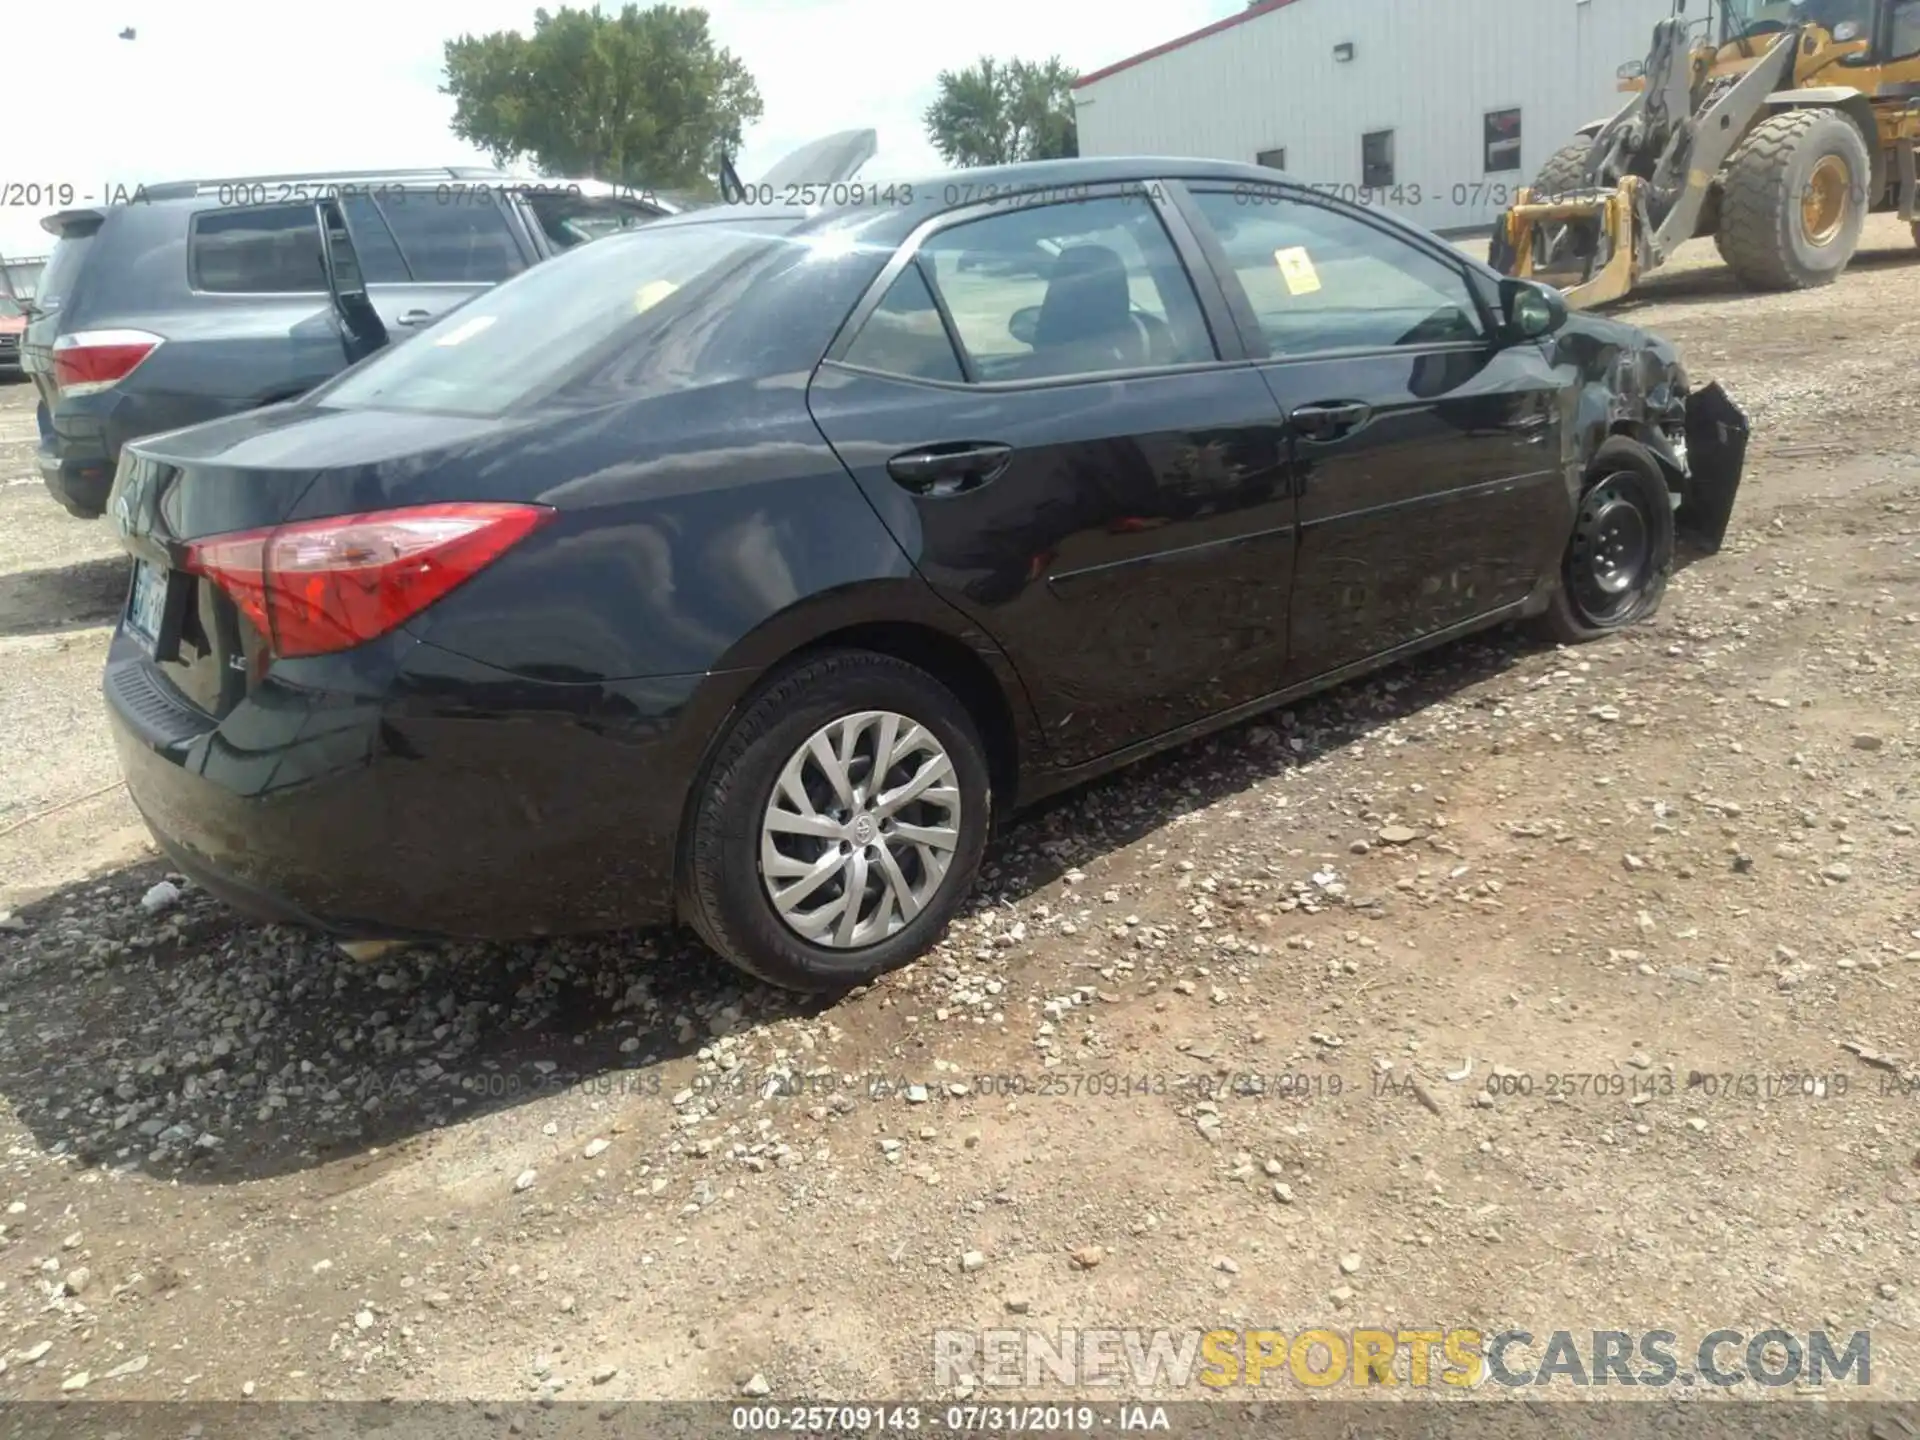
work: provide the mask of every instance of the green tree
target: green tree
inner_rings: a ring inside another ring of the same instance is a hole
[[[445,44],[446,82],[440,89],[455,98],[454,132],[504,164],[527,159],[542,173],[640,186],[712,191],[721,155],[738,151],[744,127],[761,116],[763,107],[755,82],[740,60],[712,40],[706,9],[659,4],[646,9],[627,3],[616,16],[594,9],[537,10],[531,36],[512,31],[462,36]]]
[[[938,96],[923,115],[927,137],[948,164],[967,167],[1076,156],[1077,135],[1070,89],[1078,75],[1054,57],[1041,64],[1019,60],[1005,62],[985,57],[961,71],[942,71],[938,78]]]

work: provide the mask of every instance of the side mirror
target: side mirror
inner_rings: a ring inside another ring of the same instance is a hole
[[[1040,316],[1040,306],[1029,306],[1016,311],[1010,318],[1008,328],[1010,336],[1021,344],[1030,347],[1035,344]]]
[[[1557,331],[1566,323],[1570,313],[1563,295],[1553,287],[1527,280],[1508,278],[1501,281],[1501,299],[1505,324],[1509,335],[1517,340],[1535,340]]]

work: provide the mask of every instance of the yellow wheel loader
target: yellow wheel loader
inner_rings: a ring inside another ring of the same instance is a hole
[[[1916,141],[1920,141],[1920,0],[1708,0],[1704,20],[1685,17],[1686,0],[1676,0],[1674,16],[1658,24],[1647,60],[1621,67],[1622,90],[1634,96],[1613,118],[1587,126],[1549,161],[1496,224],[1489,255],[1498,270],[1557,285],[1573,308],[1592,308],[1624,297],[1689,239],[1712,235],[1726,264],[1752,290],[1792,290],[1832,283],[1852,259],[1868,212],[1896,210],[1920,242],[1916,213]]]

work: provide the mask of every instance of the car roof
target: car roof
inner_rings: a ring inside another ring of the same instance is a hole
[[[1033,194],[1036,203],[1053,190],[1065,201],[1077,187],[1159,179],[1217,180],[1250,183],[1287,182],[1291,177],[1274,169],[1246,163],[1183,157],[1134,156],[1050,160],[941,172],[910,178],[852,181],[829,185],[795,185],[771,191],[760,185],[747,185],[748,201],[714,205],[657,221],[649,228],[734,221],[787,221],[796,229],[829,229],[882,215],[894,217],[894,223],[877,222],[864,232],[871,240],[897,242],[935,214],[1020,193]],[[821,202],[810,206],[790,202],[812,195]]]

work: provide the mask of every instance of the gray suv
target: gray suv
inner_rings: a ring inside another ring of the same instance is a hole
[[[19,356],[38,389],[39,469],[52,495],[76,517],[100,516],[124,442],[297,397],[358,359],[350,327],[342,326],[323,256],[322,227],[346,230],[366,300],[387,334],[401,337],[532,264],[589,239],[682,209],[668,198],[587,181],[525,181],[488,169],[454,168],[372,174],[329,174],[182,182],[146,187],[125,203],[63,211],[41,221],[57,241],[34,297]]]

